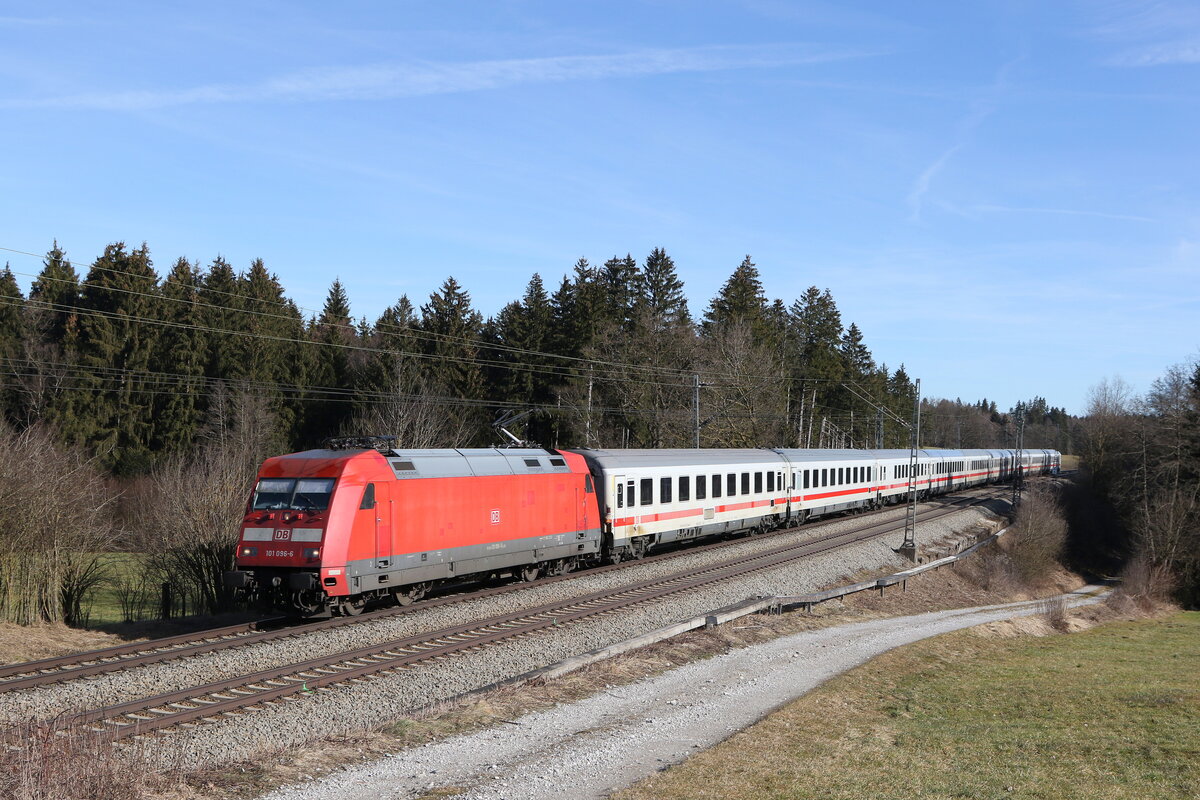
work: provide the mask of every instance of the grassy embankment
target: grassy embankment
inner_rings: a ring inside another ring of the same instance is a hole
[[[954,798],[1200,798],[1200,612],[1188,612],[1162,620],[1110,624],[1086,632],[1034,639],[985,638],[972,631],[943,636],[893,651],[829,683],[713,749],[615,796],[620,800],[715,798],[734,800],[889,797]]]

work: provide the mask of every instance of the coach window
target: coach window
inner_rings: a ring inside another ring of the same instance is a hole
[[[714,474],[711,481],[712,487],[712,496],[719,499],[722,495],[722,485],[721,476],[718,474]]]
[[[767,475],[767,488],[768,492],[775,492],[775,480],[776,474],[773,472],[769,472]]]
[[[678,499],[681,501],[686,501],[690,499],[690,476],[679,476],[678,495]]]
[[[824,487],[828,486],[829,482],[829,476],[828,474],[830,470],[826,468],[822,468],[820,471],[821,475],[821,486]]]
[[[660,478],[660,503],[668,503],[672,501],[672,478],[668,477]]]
[[[702,500],[707,498],[707,475],[698,475],[696,478],[696,500]]]
[[[744,471],[741,475],[741,494],[746,495],[750,493],[750,473]]]
[[[754,475],[754,493],[761,493],[763,490],[763,472],[755,472]]]
[[[621,482],[616,485],[616,508],[624,508],[624,486]]]
[[[726,497],[732,497],[737,495],[737,478],[735,473],[728,473],[726,477]]]
[[[653,480],[650,478],[641,479],[640,492],[640,505],[650,505],[653,501]]]
[[[806,469],[802,471],[802,488],[806,489],[809,488],[810,483],[810,471]]]
[[[840,485],[844,483],[843,472],[844,472],[843,468],[838,468],[836,473],[835,486]]]

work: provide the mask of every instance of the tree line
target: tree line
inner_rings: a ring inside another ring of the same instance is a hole
[[[1086,415],[1082,419],[1081,451],[1093,488],[1111,504],[1122,525],[1111,547],[1130,562],[1149,592],[1173,596],[1189,607],[1200,607],[1200,361],[1170,367],[1144,395],[1138,395],[1120,378],[1105,379],[1090,390]]]

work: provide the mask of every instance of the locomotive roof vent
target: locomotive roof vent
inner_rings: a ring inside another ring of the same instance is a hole
[[[323,444],[326,449],[333,450],[349,450],[360,449],[369,450],[373,449],[383,453],[388,453],[394,450],[399,440],[399,436],[352,436],[350,437],[333,437],[325,439]]]

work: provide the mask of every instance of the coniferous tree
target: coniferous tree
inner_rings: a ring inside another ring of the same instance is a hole
[[[76,316],[75,310],[79,301],[80,283],[79,276],[56,242],[44,258],[42,270],[32,284],[29,300],[37,336],[44,342],[52,342],[69,350],[75,330]]]
[[[642,290],[641,303],[645,308],[654,331],[661,331],[672,327],[690,325],[691,320],[683,287],[683,282],[678,278],[673,260],[669,257],[663,248],[655,248],[647,258],[642,271]]]
[[[335,279],[330,288],[320,316],[310,324],[306,381],[314,395],[305,405],[305,416],[301,436],[303,442],[311,446],[316,445],[320,440],[343,430],[353,411],[351,404],[338,397],[340,393],[352,388],[353,348],[357,347],[357,335],[351,319],[349,299],[339,279]]]
[[[14,374],[26,374],[28,366],[21,358],[25,336],[23,308],[24,298],[8,264],[0,273],[0,415],[12,422],[17,422],[20,418],[22,390]]]
[[[84,445],[95,452],[117,473],[138,473],[149,467],[153,405],[147,374],[158,328],[153,322],[160,313],[157,279],[146,245],[128,252],[123,242],[107,246],[104,253],[92,266],[82,288],[78,340],[79,363],[84,369],[78,382],[82,390],[74,392],[67,417],[60,428],[69,442]]]
[[[702,323],[702,330],[706,333],[711,333],[713,329],[722,325],[740,322],[749,324],[757,338],[766,337],[768,329],[767,314],[768,308],[759,273],[750,256],[746,256],[713,299]]]
[[[151,372],[179,376],[175,382],[158,384],[172,387],[153,398],[154,414],[153,445],[156,455],[182,451],[193,445],[207,404],[208,387],[205,382],[209,337],[203,330],[205,314],[200,304],[201,271],[199,267],[180,257],[162,284],[162,318],[166,325],[155,343],[150,363]]]
[[[208,377],[224,381],[239,379],[241,370],[239,348],[245,345],[236,333],[244,329],[245,317],[242,313],[243,306],[240,283],[232,266],[219,255],[212,263],[201,280],[199,296],[203,307],[204,326],[209,329],[210,341],[206,371]]]
[[[869,350],[863,342],[862,333],[855,323],[851,323],[843,335],[840,346],[844,367],[845,374],[852,380],[858,380],[867,376],[874,370],[874,363]]]
[[[603,316],[609,324],[625,327],[630,325],[634,314],[634,310],[642,293],[643,277],[635,259],[628,253],[624,258],[615,256],[606,261],[599,273],[598,280],[602,296]]]
[[[42,270],[34,281],[26,307],[25,340],[22,353],[27,369],[20,379],[24,400],[20,414],[23,424],[29,425],[39,421],[53,422],[62,418],[72,393],[74,350],[77,331],[77,307],[79,300],[79,276],[56,242],[45,258]]]
[[[484,414],[471,401],[479,401],[483,395],[483,373],[477,362],[483,321],[479,313],[472,309],[470,295],[450,276],[421,309],[421,329],[426,335],[422,348],[428,359],[425,366],[428,386],[440,388],[448,398],[447,414],[462,422],[474,435],[475,441],[487,441],[489,437],[483,433]]]

